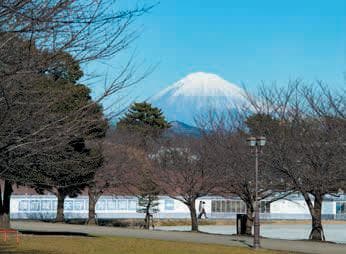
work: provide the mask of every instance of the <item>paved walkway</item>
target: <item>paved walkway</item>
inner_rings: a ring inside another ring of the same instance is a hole
[[[238,246],[249,247],[252,243],[252,238],[226,235],[222,235],[199,233],[186,232],[150,231],[144,230],[123,228],[80,225],[63,224],[23,221],[12,221],[11,226],[19,230],[46,232],[63,232],[80,233],[98,236],[117,236],[137,238],[155,239],[159,240],[176,241],[200,243],[218,244],[232,246]],[[261,238],[261,244],[263,248],[268,249],[288,251],[318,254],[346,254],[346,244],[321,243],[317,242],[271,239]]]

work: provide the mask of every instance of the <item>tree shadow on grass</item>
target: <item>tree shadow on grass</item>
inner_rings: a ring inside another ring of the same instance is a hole
[[[47,232],[43,231],[25,230],[20,230],[19,232],[24,235],[29,235],[46,236],[70,236],[87,237],[94,237],[86,233],[76,232],[66,232],[56,231]]]

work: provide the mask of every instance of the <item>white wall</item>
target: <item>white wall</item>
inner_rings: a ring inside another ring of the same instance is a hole
[[[287,200],[279,200],[272,203],[271,202],[270,209],[270,213],[276,213],[295,214],[309,214],[309,211],[305,201],[303,200],[293,200],[295,201]]]

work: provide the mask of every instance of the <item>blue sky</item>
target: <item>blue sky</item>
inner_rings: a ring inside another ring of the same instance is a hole
[[[263,81],[270,83],[275,81],[279,84],[286,84],[289,79],[300,78],[310,83],[316,80],[322,80],[332,87],[341,89],[345,84],[346,60],[346,0],[291,0],[287,1],[269,0],[216,0],[212,1],[204,0],[162,0],[149,14],[141,18],[135,25],[143,31],[141,36],[133,45],[129,52],[136,52],[137,61],[142,62],[142,67],[158,64],[154,72],[131,91],[131,97],[139,100],[149,97],[165,87],[192,72],[201,71],[214,73],[235,84],[244,84],[252,90]],[[99,72],[107,73],[111,79],[112,68],[101,65],[95,65]],[[114,67],[127,57],[123,56],[119,59],[111,60],[106,64]]]

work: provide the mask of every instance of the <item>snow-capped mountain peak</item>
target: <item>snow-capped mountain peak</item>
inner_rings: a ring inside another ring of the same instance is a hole
[[[179,96],[181,95],[188,96],[235,96],[244,97],[244,92],[241,88],[236,85],[229,82],[223,79],[217,75],[203,72],[197,72],[188,75],[182,79],[178,81],[172,85],[161,91],[152,98],[154,100],[158,99],[168,92],[172,92],[171,95],[174,96]]]
[[[169,121],[179,121],[184,122],[190,125],[194,125],[194,119],[202,114],[212,110],[218,111],[243,106],[246,102],[244,90],[237,86],[223,79],[217,75],[203,72],[197,72],[188,75],[182,79],[162,90],[150,99],[154,106],[161,108]]]

